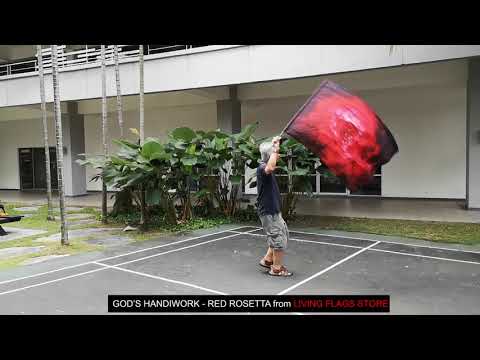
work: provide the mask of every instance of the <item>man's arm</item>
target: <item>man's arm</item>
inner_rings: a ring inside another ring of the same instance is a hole
[[[280,146],[280,137],[276,136],[278,137],[273,138],[272,142],[274,150],[274,151],[271,155],[267,164],[265,168],[265,173],[269,175],[270,174],[274,172],[276,168],[276,164],[280,156],[279,154]]]

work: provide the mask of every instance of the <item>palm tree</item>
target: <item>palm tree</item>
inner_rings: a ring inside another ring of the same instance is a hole
[[[106,86],[106,77],[105,54],[105,45],[101,45],[101,66],[102,88],[102,137],[104,153],[105,159],[108,155],[107,134],[108,130],[107,115],[107,109]],[[105,225],[107,222],[107,190],[105,182],[102,175],[102,221]]]
[[[143,146],[145,137],[144,124],[144,50],[143,45],[140,45],[139,48],[140,85],[139,97],[140,103],[140,144]],[[145,192],[142,186],[141,193],[141,214],[140,225],[143,231],[146,225],[145,202]]]
[[[58,184],[60,214],[61,226],[61,245],[69,245],[68,233],[65,216],[65,201],[64,196],[63,173],[63,139],[61,115],[59,88],[58,73],[57,50],[57,45],[52,45],[52,73],[54,97],[54,113],[55,119],[56,141],[57,164]]]
[[[123,140],[124,134],[124,130],[122,108],[122,101],[121,94],[120,79],[119,64],[118,45],[114,45],[115,70],[116,81],[117,101],[117,108],[118,120],[120,131],[120,136]]]
[[[40,84],[40,92],[43,126],[44,137],[45,155],[46,175],[47,191],[47,221],[53,221],[54,219],[52,203],[51,172],[50,169],[50,157],[48,137],[47,113],[46,110],[45,89],[44,76],[43,66],[42,51],[42,46],[37,44],[37,55],[39,72]]]
[[[144,124],[144,49],[143,45],[139,45],[139,56],[140,78],[140,91],[139,95],[140,101],[140,141],[141,145],[143,145],[145,137]]]

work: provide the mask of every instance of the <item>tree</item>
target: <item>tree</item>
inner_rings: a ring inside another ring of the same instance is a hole
[[[52,45],[52,77],[53,81],[54,103],[55,128],[56,132],[56,142],[57,164],[58,184],[61,230],[61,245],[69,245],[67,225],[66,226],[65,211],[64,186],[63,181],[63,137],[61,115],[59,87],[57,53],[57,45]]]
[[[48,135],[47,113],[46,108],[45,92],[44,73],[43,68],[42,49],[42,45],[37,45],[37,55],[39,72],[40,86],[40,93],[42,114],[43,126],[44,139],[45,155],[46,177],[47,187],[47,220],[51,221],[55,220],[53,215],[52,198],[51,176],[50,165],[50,157]]]
[[[118,45],[114,45],[115,70],[116,84],[117,104],[117,108],[118,122],[120,130],[120,138],[123,139],[124,137],[124,127],[123,120],[121,91],[120,82],[119,62]]]
[[[143,145],[145,140],[144,119],[144,50],[143,45],[139,45],[139,68],[140,78],[139,80],[140,84],[139,95],[140,105],[139,103],[140,111],[140,145],[144,146]],[[144,209],[146,208],[145,190],[141,187],[141,208]],[[143,230],[147,222],[145,218],[145,211],[141,211],[141,219],[140,224]]]
[[[139,96],[140,104],[140,142],[142,146],[143,144],[145,139],[144,122],[144,50],[143,45],[139,45],[139,66],[140,80],[139,78],[140,84]]]
[[[106,76],[105,53],[105,45],[101,45],[101,66],[102,88],[102,133],[103,151],[105,158],[108,156],[108,151],[107,134],[108,130],[107,115],[107,109],[106,86]],[[105,181],[102,176],[102,221],[105,225],[107,222],[107,189]]]

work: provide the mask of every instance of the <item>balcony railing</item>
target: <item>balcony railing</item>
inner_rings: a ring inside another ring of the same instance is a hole
[[[85,64],[100,63],[101,59],[101,55],[100,46],[91,47],[87,46],[81,50],[69,51],[65,51],[66,45],[58,46],[58,64],[60,68],[65,68]],[[38,71],[38,60],[35,58],[31,60],[4,64],[0,64],[0,77],[16,74],[34,72]],[[144,55],[156,54],[161,53],[186,50],[196,47],[209,46],[207,45],[146,45],[144,48]],[[139,57],[139,45],[118,45],[119,58],[134,57]],[[43,65],[45,69],[51,68],[51,57],[52,53],[51,48],[44,48],[42,52]],[[107,62],[113,61],[114,53],[114,45],[108,45],[105,50]]]

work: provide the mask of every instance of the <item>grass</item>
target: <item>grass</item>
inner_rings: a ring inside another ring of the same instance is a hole
[[[43,256],[56,255],[70,255],[93,251],[99,251],[103,249],[103,246],[89,244],[84,241],[89,239],[88,237],[82,238],[77,238],[70,240],[70,246],[64,246],[57,242],[53,243],[43,242],[33,242],[33,237],[27,239],[23,239],[15,244],[10,246],[44,246],[46,247],[37,253],[27,254],[0,260],[0,270],[6,269],[20,265],[23,261]]]
[[[56,255],[69,255],[92,251],[101,250],[104,246],[88,244],[89,237],[70,239],[70,246],[63,246],[59,242],[39,242],[34,240],[60,232],[60,223],[57,216],[55,221],[47,221],[47,205],[41,207],[31,217],[25,218],[18,222],[8,224],[9,227],[44,230],[44,233],[7,241],[0,242],[0,249],[12,247],[21,247],[44,246],[42,250],[36,253],[22,255],[5,259],[0,259],[0,269],[5,269],[20,265],[25,260],[41,256]],[[22,205],[15,204],[4,204],[7,212],[11,215],[20,215],[26,212],[18,212],[13,209]],[[81,225],[71,226],[70,229],[76,229],[98,227],[102,224],[79,224]],[[68,213],[84,213],[97,215],[98,211],[90,208],[80,210]]]
[[[41,206],[39,208],[36,212],[21,212],[14,210],[16,207],[20,207],[22,205],[15,204],[9,203],[11,204],[5,204],[6,210],[9,215],[21,215],[27,213],[33,213],[33,216],[24,218],[19,222],[10,223],[6,226],[20,228],[37,229],[46,231],[51,232],[51,231],[58,232],[60,231],[60,227],[59,214],[54,212],[56,221],[47,221],[47,205]],[[79,214],[77,213],[88,214],[97,217],[99,216],[99,212],[97,209],[89,208],[85,208],[80,211],[71,211],[66,213],[71,214]],[[78,228],[82,224],[74,226]]]
[[[23,255],[6,259],[0,260],[0,269],[4,269],[20,265],[25,260],[37,257],[51,255],[56,255],[75,254],[90,251],[101,250],[103,246],[89,244],[85,241],[95,237],[95,234],[88,237],[70,239],[70,246],[63,246],[59,242],[44,242],[34,241],[40,238],[55,234],[60,232],[60,224],[58,214],[55,221],[47,221],[47,205],[39,207],[33,216],[23,219],[19,222],[8,224],[12,227],[43,230],[45,233],[26,237],[9,241],[0,242],[0,249],[12,247],[23,247],[42,246],[46,247],[37,253]],[[170,233],[183,233],[201,229],[210,228],[224,224],[231,223],[229,219],[224,217],[208,218],[195,218],[189,222],[175,225],[165,225],[160,217],[158,218],[152,218],[152,223],[149,227],[148,231],[142,232],[125,233],[135,242],[144,241]],[[81,224],[69,227],[70,230],[76,229],[89,228],[116,227],[122,228],[130,217],[120,217],[116,218],[109,218],[109,223],[105,225],[99,222],[94,224]],[[67,213],[84,213],[94,215],[97,220],[101,220],[101,213],[96,209],[90,208],[86,208],[79,211],[72,211]],[[25,212],[14,211],[14,208],[22,206],[17,204],[4,204],[7,212],[11,215],[20,215]]]
[[[480,245],[480,224],[472,223],[454,223],[417,221],[409,220],[381,219],[356,218],[338,217],[315,217],[311,216],[300,218],[288,224],[293,225],[314,226],[322,229],[364,233],[382,235],[396,236],[426,240],[436,242],[451,243],[455,243],[467,245]]]

